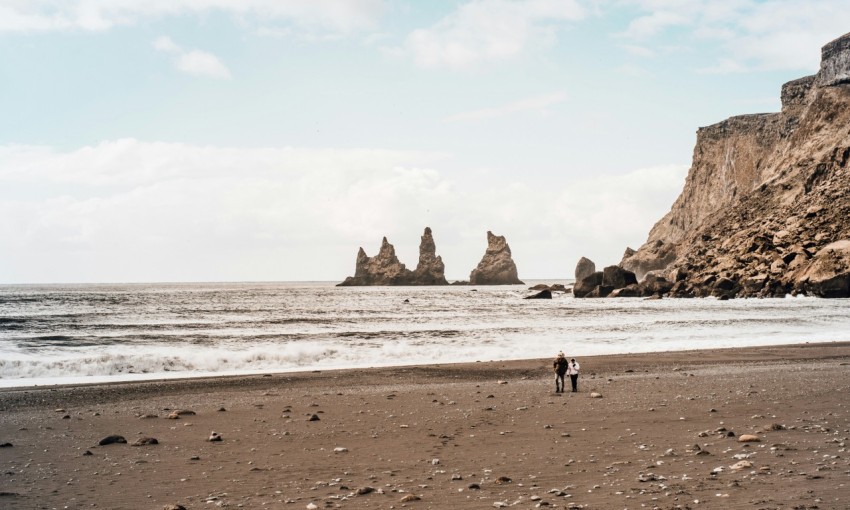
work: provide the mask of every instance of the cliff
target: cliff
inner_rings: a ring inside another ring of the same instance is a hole
[[[622,258],[620,265],[642,278],[649,273],[664,275],[676,282],[672,295],[760,296],[778,296],[798,292],[835,297],[843,292],[825,291],[811,282],[813,272],[825,281],[828,265],[840,283],[847,250],[829,250],[829,256],[821,253],[827,246],[850,237],[850,176],[847,165],[850,154],[850,33],[824,46],[819,74],[786,83],[781,90],[782,112],[739,116],[698,130],[692,165],[683,190],[668,213],[651,229],[646,244]]]
[[[518,277],[517,269],[512,257],[510,248],[504,236],[496,236],[488,230],[487,234],[488,244],[485,253],[477,267],[471,271],[469,283],[475,285],[499,285],[524,284]]]
[[[358,251],[354,277],[348,277],[337,286],[426,285],[448,285],[444,275],[444,265],[441,258],[436,255],[436,248],[430,228],[426,227],[420,243],[419,263],[414,271],[410,271],[397,257],[393,245],[389,243],[386,237],[383,238],[381,247],[377,255],[369,258],[362,247]]]

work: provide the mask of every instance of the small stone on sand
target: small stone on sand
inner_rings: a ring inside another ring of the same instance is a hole
[[[110,435],[100,440],[98,444],[101,446],[112,444],[125,444],[127,443],[126,439],[122,436],[118,435]]]
[[[130,445],[133,446],[139,446],[154,445],[159,444],[157,438],[147,437],[140,437]]]
[[[739,442],[760,442],[761,440],[758,436],[747,434],[743,434],[745,435],[741,435],[738,439]]]

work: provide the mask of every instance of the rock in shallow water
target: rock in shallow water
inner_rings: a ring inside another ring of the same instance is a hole
[[[523,284],[519,279],[515,263],[512,259],[511,251],[504,236],[497,236],[488,230],[487,235],[488,245],[484,255],[478,265],[470,274],[470,283],[474,285],[500,285]]]

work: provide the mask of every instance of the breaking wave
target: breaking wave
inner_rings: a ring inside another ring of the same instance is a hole
[[[850,340],[850,301],[806,298],[719,301],[712,299],[672,300],[615,299],[579,300],[558,293],[553,300],[522,300],[527,293],[523,287],[461,287],[336,288],[329,284],[172,284],[166,285],[58,286],[0,286],[0,387],[211,375],[548,357],[561,349],[574,356],[791,343]]]

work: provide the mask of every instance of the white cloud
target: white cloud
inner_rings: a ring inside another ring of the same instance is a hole
[[[689,19],[684,15],[679,13],[661,10],[637,18],[631,21],[623,35],[631,38],[642,39],[657,35],[663,30],[668,27],[681,25],[686,23]]]
[[[431,226],[450,278],[466,278],[483,254],[487,229],[508,237],[522,277],[570,277],[577,258],[587,254],[599,264],[614,263],[626,245],[642,243],[650,227],[667,211],[684,183],[684,165],[640,170],[618,176],[600,176],[574,181],[566,188],[540,189],[509,180],[485,180],[464,188],[438,171],[441,155],[401,151],[276,148],[239,149],[123,139],[63,152],[44,147],[0,146],[0,237],[5,241],[0,256],[0,282],[93,281],[279,280],[340,279],[352,273],[358,246],[374,255],[384,234],[393,242],[402,261],[415,266],[422,228]]]
[[[293,23],[308,30],[326,30],[345,33],[373,28],[384,9],[383,0],[133,0],[0,0],[0,32],[40,32],[58,30],[107,30],[119,25],[131,25],[146,19],[192,14],[199,15],[219,11],[241,18],[254,18],[268,22],[276,21]]]
[[[231,75],[230,71],[218,57],[211,53],[195,49],[190,50],[186,50],[177,44],[167,36],[162,36],[153,41],[153,47],[157,50],[175,55],[173,61],[175,67],[182,72],[193,75],[224,79],[230,79]]]
[[[625,6],[635,7],[643,13],[631,21],[625,31],[617,35],[643,42],[642,46],[648,46],[653,39],[668,45],[671,28],[682,32],[675,36],[690,39],[691,45],[704,45],[706,41],[714,41],[720,46],[722,54],[718,56],[715,64],[701,67],[698,71],[705,73],[731,73],[758,70],[801,70],[812,71],[817,68],[820,47],[833,38],[844,34],[847,30],[846,17],[835,14],[850,12],[850,0],[821,0],[814,2],[807,0],[733,0],[721,2],[706,2],[667,0],[622,0],[611,5],[615,9]]]
[[[161,36],[154,41],[153,46],[156,50],[165,52],[174,53],[179,53],[181,49],[172,39],[166,36]]]
[[[408,35],[404,47],[404,52],[410,55],[418,65],[429,68],[446,67],[459,69],[485,62],[501,61],[516,58],[530,48],[549,45],[554,41],[557,28],[565,22],[582,19],[586,12],[576,0],[474,0],[464,4],[430,28],[415,30]]]
[[[454,122],[477,121],[501,117],[524,112],[535,112],[543,114],[548,113],[550,107],[563,102],[567,97],[566,93],[562,92],[558,92],[547,95],[537,96],[523,99],[501,106],[481,109],[458,113],[446,118],[445,122]]]
[[[180,55],[177,60],[176,67],[180,70],[189,74],[229,79],[231,75],[227,67],[214,55],[210,53],[198,50],[191,50]]]

